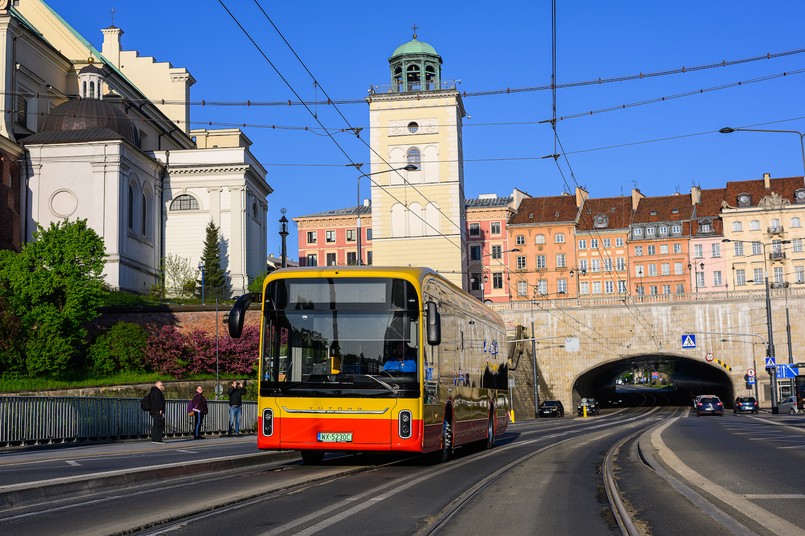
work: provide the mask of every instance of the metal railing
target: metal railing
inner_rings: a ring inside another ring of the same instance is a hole
[[[56,443],[143,438],[150,436],[152,421],[151,416],[140,408],[140,400],[128,398],[52,397],[28,396],[0,396],[0,447]],[[165,435],[169,438],[193,434],[193,417],[187,415],[188,400],[167,400],[165,413],[166,419]],[[222,434],[228,432],[229,408],[227,401],[208,401],[208,413],[203,423],[206,434]],[[241,408],[241,432],[255,432],[257,420],[257,404],[253,402],[244,402]]]

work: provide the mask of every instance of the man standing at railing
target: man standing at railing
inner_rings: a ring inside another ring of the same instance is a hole
[[[240,418],[242,402],[242,397],[246,390],[240,382],[233,380],[230,387],[227,392],[229,399],[229,420],[228,435],[232,436],[233,430],[236,437],[240,436],[239,432],[240,424]]]
[[[165,425],[165,398],[163,393],[164,389],[164,385],[162,381],[157,381],[149,393],[150,407],[150,414],[152,417],[152,426],[151,437],[152,443],[157,443],[161,444],[166,442],[162,438],[164,433]]]
[[[195,415],[194,432],[194,439],[204,439],[203,432],[203,423],[204,417],[208,412],[207,401],[203,394],[203,387],[199,384],[196,388],[196,392],[191,402],[191,408]]]

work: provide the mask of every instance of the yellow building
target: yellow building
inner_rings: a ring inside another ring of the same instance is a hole
[[[371,171],[365,179],[371,183],[374,265],[398,265],[426,266],[434,269],[460,287],[468,289],[464,234],[465,220],[463,171],[462,122],[465,112],[460,95],[453,84],[443,83],[441,76],[441,58],[430,44],[419,41],[415,34],[413,39],[397,48],[389,59],[392,86],[386,90],[374,87],[368,97],[370,120]],[[407,165],[417,166],[415,171],[401,170]]]

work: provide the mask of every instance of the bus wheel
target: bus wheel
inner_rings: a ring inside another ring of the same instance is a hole
[[[486,450],[491,449],[495,446],[494,423],[494,410],[489,417],[487,429],[487,438],[485,444]]]
[[[312,450],[301,450],[301,456],[305,464],[310,465],[315,465],[320,464],[323,460],[324,455],[324,451]]]
[[[452,426],[448,415],[445,415],[445,418],[443,422],[442,436],[441,441],[441,448],[439,461],[443,463],[449,460],[453,453],[453,447]]]

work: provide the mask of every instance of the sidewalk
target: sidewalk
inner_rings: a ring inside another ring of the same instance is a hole
[[[126,488],[152,480],[191,475],[213,471],[223,471],[260,464],[298,458],[298,453],[291,451],[259,451],[256,446],[256,437],[252,435],[238,437],[210,436],[200,441],[189,438],[167,439],[165,444],[155,444],[147,440],[124,441],[103,443],[61,444],[18,448],[0,452],[0,510],[11,510],[44,502],[49,502],[68,496],[72,498],[109,489]]]

